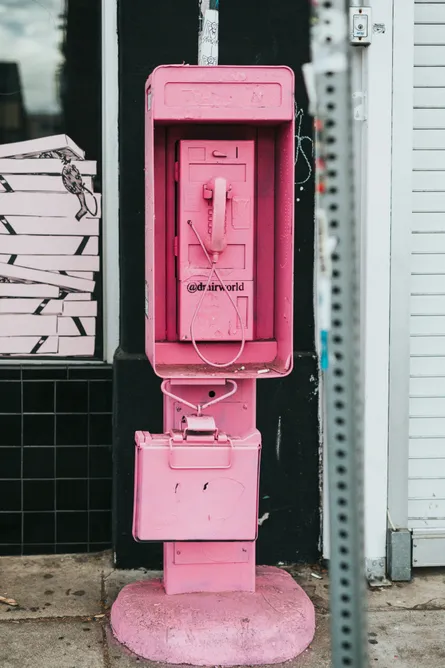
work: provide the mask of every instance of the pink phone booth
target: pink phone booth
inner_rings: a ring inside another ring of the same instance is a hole
[[[256,379],[274,378],[291,373],[293,344],[294,117],[293,72],[285,67],[230,67],[162,66],[153,71],[146,88],[146,352],[157,375],[163,379],[164,407],[164,434],[137,432],[133,536],[140,541],[164,541],[164,584],[167,594],[202,591],[253,591],[255,587],[255,540],[257,536],[260,436],[256,428]]]
[[[240,378],[275,377],[290,373],[292,367],[293,305],[294,154],[294,74],[287,67],[234,67],[162,66],[154,70],[146,86],[146,352],[156,373],[163,378],[233,377]],[[216,213],[215,226],[210,222]],[[226,312],[223,321],[219,310]]]
[[[145,101],[146,239],[146,353],[162,384],[164,416],[163,434],[136,431],[133,535],[137,541],[164,541],[164,580],[148,578],[125,586],[112,606],[111,621],[114,634],[126,647],[152,661],[173,664],[234,666],[283,663],[301,653],[314,638],[315,616],[313,604],[288,572],[275,567],[255,567],[255,544],[258,528],[259,473],[261,437],[256,428],[256,380],[288,375],[292,370],[294,185],[294,76],[287,67],[161,66],[148,79]]]

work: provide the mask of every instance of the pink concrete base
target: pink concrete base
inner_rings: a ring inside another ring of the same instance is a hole
[[[315,628],[315,612],[311,601],[288,573],[273,567],[258,567],[257,572],[256,592],[203,593],[167,596],[160,580],[151,580],[130,584],[121,591],[111,610],[111,621],[113,632],[118,640],[136,654],[150,660],[175,664],[189,664],[203,666],[233,666],[280,663],[295,657],[305,650],[313,639]]]

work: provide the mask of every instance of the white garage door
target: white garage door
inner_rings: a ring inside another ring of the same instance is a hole
[[[409,526],[413,531],[413,566],[445,565],[445,0],[438,2],[416,0],[415,8],[414,85],[413,226],[411,259],[410,384]]]

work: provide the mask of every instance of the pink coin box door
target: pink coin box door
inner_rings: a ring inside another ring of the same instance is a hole
[[[242,438],[231,438],[217,430],[213,417],[190,417],[184,419],[183,430],[171,430],[170,434],[152,435],[146,432],[136,432],[136,465],[135,508],[133,534],[137,540],[167,541],[244,541],[255,540],[257,535],[257,523],[260,435],[256,429]]]
[[[270,378],[288,374],[292,371],[293,301],[294,168],[294,74],[286,67],[175,66],[160,66],[152,72],[146,87],[146,142],[145,146],[146,182],[146,353],[157,375],[163,378],[223,377],[228,378]]]

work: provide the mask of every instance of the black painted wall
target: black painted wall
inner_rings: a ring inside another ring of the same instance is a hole
[[[162,428],[162,403],[159,382],[144,355],[144,194],[143,154],[144,150],[144,83],[151,71],[159,64],[197,62],[198,3],[194,0],[171,0],[167,3],[142,0],[120,0],[119,15],[120,69],[120,277],[121,303],[120,348],[114,357],[114,514],[113,531],[117,564],[121,567],[160,567],[162,558],[160,545],[134,543],[131,534],[133,493],[134,433],[138,428],[159,432]],[[278,380],[260,382],[258,396],[258,426],[263,436],[260,513],[269,512],[270,516],[259,530],[258,561],[264,563],[313,561],[319,558],[318,544],[320,531],[318,457],[319,446],[317,361],[314,349],[313,289],[314,236],[313,180],[306,181],[309,169],[303,157],[297,162],[295,267],[295,369],[291,376]],[[309,0],[276,0],[266,3],[249,0],[223,0],[220,4],[220,64],[240,64],[287,65],[293,68],[296,78],[296,100],[299,109],[306,110],[307,102],[300,66],[309,60]],[[311,136],[311,121],[305,113],[301,128],[301,136]],[[281,428],[280,457],[276,453],[278,424]],[[310,160],[311,142],[306,139],[302,144]]]
[[[145,301],[144,288],[144,94],[146,79],[155,67],[164,63],[196,62],[197,50],[198,8],[196,0],[175,0],[168,2],[148,2],[144,0],[119,0],[118,8],[119,66],[120,218],[120,347],[115,356],[114,365],[114,412],[113,445],[114,474],[113,517],[114,546],[117,566],[130,568],[143,565],[157,569],[162,563],[162,546],[153,544],[144,545],[135,543],[131,535],[132,523],[134,456],[134,432],[139,429],[162,432],[162,399],[159,380],[152,370],[144,354]]]

